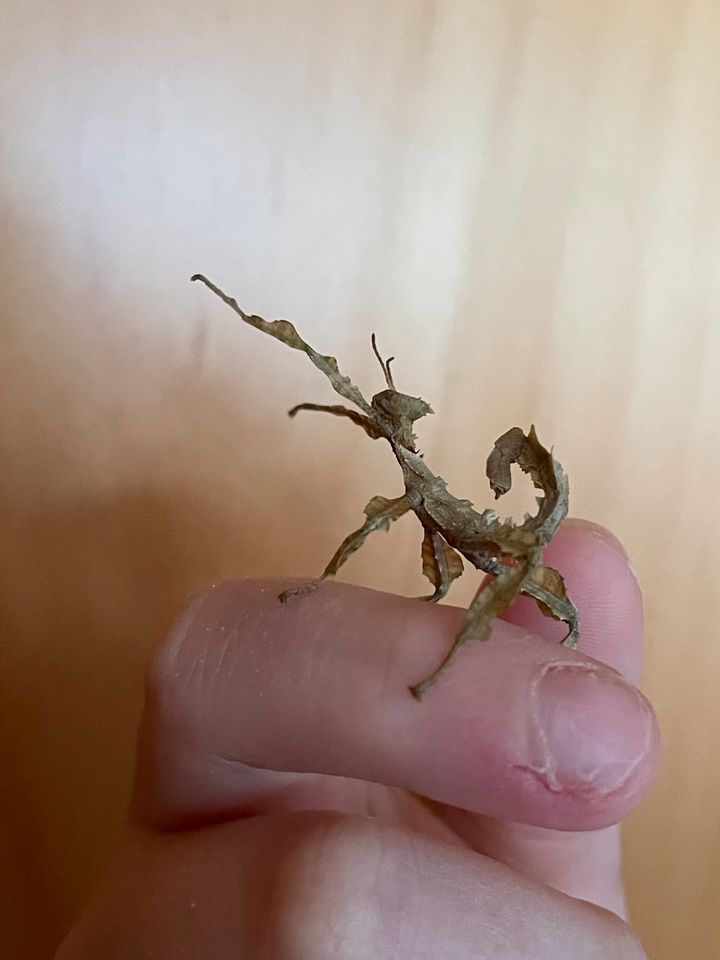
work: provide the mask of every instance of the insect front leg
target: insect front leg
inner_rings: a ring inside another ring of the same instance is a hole
[[[334,576],[347,559],[361,546],[369,534],[379,529],[387,530],[391,523],[412,509],[412,504],[406,495],[391,500],[380,496],[373,497],[365,508],[367,519],[363,525],[344,539],[320,576],[314,580],[299,587],[288,590],[280,594],[281,603],[293,597],[311,592],[327,577]]]

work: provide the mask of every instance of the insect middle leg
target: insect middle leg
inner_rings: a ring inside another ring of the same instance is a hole
[[[412,510],[412,504],[406,495],[388,500],[384,498],[376,497],[371,500],[365,509],[367,519],[361,527],[347,536],[340,545],[320,576],[304,585],[284,591],[280,595],[281,602],[285,602],[292,597],[309,593],[316,589],[323,580],[336,574],[339,569],[346,561],[363,543],[369,534],[379,529],[387,530],[390,523]]]

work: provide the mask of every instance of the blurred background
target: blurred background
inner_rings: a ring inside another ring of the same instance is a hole
[[[1,799],[0,954],[9,958],[46,957],[66,930],[108,855],[127,801],[144,657],[190,593],[221,577],[319,571],[373,494],[398,495],[400,478],[388,450],[333,417],[287,419],[284,411],[299,401],[334,402],[329,385],[305,359],[244,326],[189,275],[204,271],[254,312],[291,318],[311,344],[332,355],[368,394],[383,387],[368,339],[374,329],[402,390],[424,396],[438,413],[419,424],[422,448],[458,495],[489,503],[483,463],[494,438],[511,425],[533,423],[570,473],[573,513],[605,523],[626,543],[646,594],[648,635],[646,690],[658,709],[666,741],[666,765],[656,789],[626,828],[626,862],[632,915],[653,960],[716,960],[720,953],[720,648],[718,644],[720,509],[712,496],[719,472],[720,326],[720,12],[715,0],[414,0],[207,0],[201,5],[175,0],[36,0],[5,5],[0,32],[0,392],[0,602],[2,607],[0,741],[4,772]],[[410,518],[365,547],[342,572],[351,581],[408,593],[421,588],[418,529]],[[453,589],[452,603],[465,603],[473,585],[468,576]]]

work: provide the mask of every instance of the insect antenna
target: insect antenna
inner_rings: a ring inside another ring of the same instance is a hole
[[[377,347],[375,334],[372,332],[371,341],[373,351],[381,366],[388,387],[393,390],[396,390],[390,369],[390,364],[395,358],[394,356],[385,361],[382,358]]]

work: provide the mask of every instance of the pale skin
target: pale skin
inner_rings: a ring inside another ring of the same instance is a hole
[[[289,582],[274,580],[222,584],[188,610],[152,657],[140,735],[134,797],[126,834],[102,883],[57,954],[58,960],[127,960],[153,956],[171,960],[438,960],[641,960],[645,953],[625,922],[617,825],[643,798],[657,771],[660,749],[655,715],[636,689],[642,659],[642,615],[639,589],[622,549],[612,535],[590,523],[568,521],[547,549],[547,559],[563,572],[583,618],[583,650],[558,647],[563,625],[544,619],[531,602],[521,598],[495,626],[488,642],[471,644],[421,705],[407,695],[406,680],[435,661],[462,620],[463,611],[329,582],[297,604],[279,605],[276,596]]]

